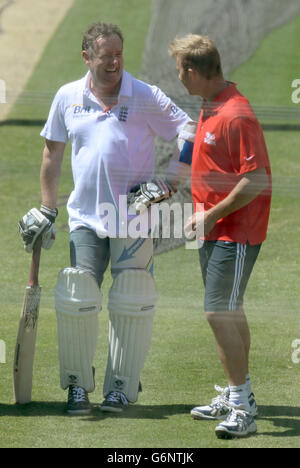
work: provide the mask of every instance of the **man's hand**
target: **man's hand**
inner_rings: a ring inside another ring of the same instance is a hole
[[[139,185],[131,189],[127,197],[129,212],[139,213],[139,214],[146,210],[151,204],[159,203],[164,200],[169,199],[176,192],[173,188],[168,182],[163,180],[159,178],[155,178],[150,182],[146,182]]]
[[[198,237],[198,232],[202,232],[204,237],[212,231],[218,220],[225,217],[249,204],[263,191],[270,187],[269,177],[266,171],[266,168],[260,168],[245,174],[244,175],[228,195],[223,200],[213,207],[206,211],[194,213],[188,220],[185,226],[185,234],[188,239],[192,240],[195,236]]]
[[[57,210],[52,210],[42,205],[40,210],[33,208],[19,221],[18,226],[23,242],[25,251],[31,253],[38,238],[42,235],[42,247],[48,250],[51,248],[55,240],[55,236],[56,232],[54,226],[55,219],[57,215]]]
[[[206,236],[212,231],[218,220],[218,219],[212,209],[207,211],[200,211],[196,212],[191,216],[190,216],[185,225],[184,229],[186,238],[189,240],[193,240],[194,238],[199,239]]]

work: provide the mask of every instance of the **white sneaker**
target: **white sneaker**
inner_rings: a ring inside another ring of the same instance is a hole
[[[244,410],[242,404],[238,407],[234,407],[234,405],[231,405],[231,409],[225,421],[221,422],[216,428],[215,431],[218,438],[226,439],[230,439],[234,437],[245,437],[249,435],[257,432],[257,428],[256,424],[252,415]]]
[[[196,407],[191,410],[191,415],[193,419],[223,420],[224,420],[230,411],[230,406],[228,408],[230,391],[229,387],[222,388],[215,384],[215,390],[221,394],[214,398],[213,397],[212,404],[205,406],[200,406]],[[258,416],[258,410],[253,392],[248,397],[250,407],[249,414],[254,418]]]
[[[254,418],[258,416],[258,408],[256,404],[255,397],[253,393],[252,393],[248,396],[249,406],[250,404],[250,409],[249,413],[250,413],[253,418],[254,416]]]
[[[211,403],[212,404],[205,406],[200,406],[196,407],[191,410],[191,415],[193,419],[221,420],[224,420],[228,414],[230,410],[229,406],[229,396],[230,392],[229,387],[222,388],[215,384],[215,390],[221,394],[214,398]]]

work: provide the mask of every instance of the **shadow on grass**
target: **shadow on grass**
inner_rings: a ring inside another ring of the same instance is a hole
[[[194,405],[183,404],[157,405],[132,405],[125,411],[121,413],[102,413],[99,409],[99,405],[92,405],[92,411],[89,415],[83,416],[69,416],[66,412],[66,406],[64,402],[45,401],[41,402],[35,402],[25,405],[16,405],[0,404],[0,416],[13,417],[66,417],[79,418],[89,422],[97,422],[102,421],[108,418],[133,419],[165,420],[172,416],[183,414],[189,416],[190,411]],[[259,406],[259,410],[258,427],[260,420],[271,421],[276,428],[286,429],[285,431],[263,432],[259,431],[259,435],[269,435],[275,437],[300,437],[300,408],[289,406]]]
[[[0,417],[4,416],[9,417],[34,417],[38,416],[42,417],[51,416],[65,416],[65,403],[61,402],[34,402],[27,404],[23,405],[15,404],[0,404]]]
[[[84,416],[84,419],[92,422],[96,422],[107,418],[138,419],[166,419],[170,416],[181,414],[188,414],[193,405],[176,404],[174,405],[132,405],[125,411],[121,413],[104,413],[100,411],[99,406],[92,404],[92,412],[88,415]],[[12,405],[0,403],[0,416],[13,417],[52,417],[50,416],[77,417],[81,416],[69,416],[66,412],[66,405],[64,402],[44,401],[38,401],[24,405],[12,404]]]
[[[29,119],[26,118],[22,119],[8,119],[0,122],[0,127],[5,126],[20,126],[33,127],[31,126],[38,127],[42,127],[44,126],[46,121],[43,119]]]
[[[268,435],[274,437],[300,437],[300,407],[284,406],[259,406],[259,416],[258,421],[261,420],[272,421],[275,427],[283,429],[287,429],[283,432],[260,432],[260,435],[266,436]]]

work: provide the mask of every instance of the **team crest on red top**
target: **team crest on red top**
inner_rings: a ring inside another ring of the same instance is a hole
[[[206,132],[206,137],[204,138],[204,142],[210,145],[212,145],[216,146],[216,142],[215,139],[216,139],[215,135],[209,132]]]

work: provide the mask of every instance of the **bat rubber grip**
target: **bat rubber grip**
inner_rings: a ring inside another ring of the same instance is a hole
[[[42,238],[40,237],[36,242],[34,246],[31,263],[29,278],[28,286],[38,286],[39,280],[38,282],[39,269],[41,252],[42,244]]]

